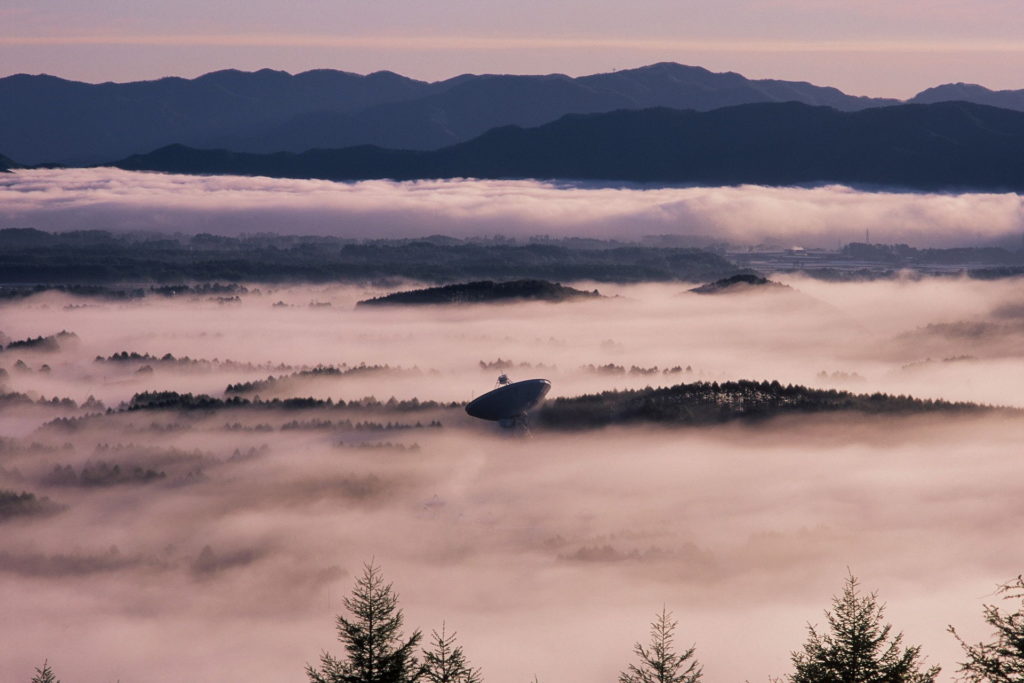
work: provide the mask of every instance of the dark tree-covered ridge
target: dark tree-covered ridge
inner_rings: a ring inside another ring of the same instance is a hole
[[[72,342],[77,340],[77,335],[73,332],[62,330],[58,333],[45,336],[41,335],[33,338],[11,341],[6,347],[0,346],[0,351],[8,351],[17,350],[22,351],[26,350],[46,352],[55,352],[61,350],[61,342]]]
[[[560,429],[580,429],[647,422],[671,425],[706,425],[741,419],[767,418],[786,414],[849,411],[870,414],[909,414],[938,411],[943,412],[998,410],[1011,410],[972,404],[881,394],[856,394],[845,391],[815,389],[797,385],[782,385],[778,382],[740,380],[725,382],[698,382],[667,387],[616,391],[550,400],[538,410],[537,421],[542,426]]]
[[[303,382],[313,379],[336,378],[358,375],[378,374],[387,375],[419,375],[423,372],[416,367],[410,368],[380,364],[368,365],[362,363],[357,365],[340,367],[322,365],[277,376],[271,375],[262,380],[254,380],[229,384],[225,390],[225,394],[254,394],[259,392],[278,391],[286,391],[293,387],[301,386]]]
[[[457,304],[523,301],[535,301],[558,302],[600,298],[598,291],[587,292],[563,285],[542,280],[517,280],[498,282],[487,280],[396,292],[387,295],[357,302],[359,306]]]
[[[227,398],[212,397],[205,394],[179,393],[172,391],[154,391],[135,394],[123,409],[127,411],[148,410],[199,410],[210,411],[224,409],[248,408],[257,409],[263,408],[300,410],[309,409],[366,409],[401,412],[449,407],[459,407],[459,403],[445,403],[429,400],[410,399],[398,401],[393,398],[383,402],[371,397],[349,401],[306,397],[296,397],[265,399],[234,396]]]
[[[698,294],[716,294],[757,289],[764,291],[783,291],[790,290],[790,286],[753,274],[738,274],[730,277],[717,280],[689,290]]]
[[[550,429],[590,429],[616,425],[655,423],[670,426],[697,426],[718,424],[734,420],[759,420],[790,414],[809,414],[845,411],[871,415],[911,415],[937,412],[946,414],[987,412],[1018,416],[1024,414],[1016,409],[883,394],[856,394],[844,391],[815,389],[797,385],[782,385],[778,382],[740,380],[729,382],[698,382],[667,387],[617,391],[555,399],[543,405],[536,413],[535,425]],[[220,410],[357,411],[404,414],[420,411],[457,411],[464,403],[413,399],[381,401],[372,397],[349,401],[306,397],[247,398],[235,395],[227,398],[169,391],[152,391],[137,394],[117,412],[162,410],[215,412]],[[58,418],[46,424],[51,428],[73,430],[105,416],[95,415],[78,418]]]
[[[10,519],[30,517],[47,516],[67,510],[66,506],[53,502],[47,497],[38,497],[33,493],[24,491],[20,493],[10,490],[0,489],[0,522]]]

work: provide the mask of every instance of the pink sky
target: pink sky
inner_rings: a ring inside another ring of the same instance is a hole
[[[363,73],[386,69],[431,81],[467,72],[548,73],[586,74],[664,61],[701,65],[716,71],[736,71],[753,78],[782,78],[835,86],[853,94],[906,97],[940,82],[973,81],[994,89],[1023,88],[1024,48],[1024,6],[1017,0],[981,0],[972,4],[949,0],[907,0],[897,3],[876,0],[721,0],[715,3],[651,0],[626,3],[597,0],[519,0],[447,0],[442,4],[411,0],[311,0],[300,5],[268,1],[184,0],[174,3],[145,4],[116,0],[83,3],[72,0],[5,0],[0,10],[0,75],[43,72],[89,82],[148,79],[168,75],[193,76],[221,68],[302,70],[327,67]]]

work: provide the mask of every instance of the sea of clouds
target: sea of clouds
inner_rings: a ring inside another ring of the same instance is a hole
[[[808,415],[706,428],[633,427],[568,433],[535,427],[532,439],[511,438],[455,409],[409,414],[368,410],[356,416],[305,410],[134,411],[98,416],[71,430],[46,421],[82,412],[42,405],[11,405],[0,410],[0,488],[42,494],[69,508],[57,515],[0,521],[0,679],[26,681],[46,657],[63,680],[173,682],[188,680],[300,681],[323,649],[341,654],[332,622],[363,563],[374,557],[399,593],[408,629],[449,627],[490,683],[615,680],[663,604],[679,618],[678,646],[695,643],[708,680],[762,680],[791,671],[789,660],[851,570],[886,603],[891,622],[952,680],[960,650],[945,628],[954,623],[969,641],[986,636],[980,610],[995,586],[1024,568],[1019,522],[1024,508],[1019,472],[1024,420],[1005,414],[930,417]],[[60,351],[6,350],[0,356],[5,392],[85,401],[90,394],[115,409],[140,391],[171,390],[224,396],[226,385],[321,365],[387,364],[388,371],[298,379],[264,395],[463,401],[494,386],[496,370],[479,365],[503,358],[515,380],[544,375],[553,381],[552,397],[694,380],[773,379],[822,387],[1022,406],[1024,321],[1017,284],[951,278],[838,284],[788,277],[791,288],[732,296],[698,296],[685,285],[598,285],[610,298],[575,303],[367,310],[353,304],[382,290],[357,286],[253,286],[237,300],[204,296],[112,301],[45,293],[0,305],[0,330],[7,341],[71,330]],[[80,469],[101,462],[166,472],[158,481],[98,486],[59,484],[50,475],[56,465]],[[377,432],[347,428],[284,429],[286,423],[345,417],[383,422],[440,419],[444,427]],[[120,351],[205,359],[205,364],[96,362]],[[661,369],[650,375],[596,371],[607,364]],[[399,443],[417,450],[353,448],[375,440]],[[259,183],[260,179],[188,179],[184,184]],[[381,193],[420,192],[381,183]]]
[[[716,187],[618,187],[519,180],[436,180],[401,182],[379,180],[350,183],[234,176],[195,176],[122,171],[110,168],[20,170],[0,176],[0,226],[31,227],[53,231],[88,229],[230,234],[273,232],[292,234],[326,234],[351,237],[410,237],[443,234],[460,237],[498,235],[526,238],[537,234],[633,239],[648,235],[677,235],[748,245],[763,243],[824,247],[865,239],[867,230],[873,242],[945,247],[998,243],[1019,245],[1024,226],[1024,205],[1019,194],[950,194],[868,191],[839,186],[773,188],[758,186]]]

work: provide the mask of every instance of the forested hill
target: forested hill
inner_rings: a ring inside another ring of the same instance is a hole
[[[910,414],[930,412],[970,412],[1005,410],[1014,414],[1020,412],[966,403],[955,403],[884,394],[855,394],[843,391],[814,389],[803,386],[741,380],[732,382],[698,382],[665,388],[619,391],[550,400],[541,407],[536,422],[545,427],[563,429],[580,429],[640,423],[655,423],[671,426],[691,426],[715,424],[734,420],[767,418],[782,415],[848,411],[866,414]]]
[[[597,290],[590,292],[543,280],[524,280],[520,279],[502,282],[482,281],[459,283],[437,287],[402,291],[358,302],[357,306],[430,305],[513,302],[516,301],[533,301],[560,302],[587,299],[601,298]]]
[[[755,290],[776,292],[783,291],[792,291],[789,286],[754,274],[746,273],[741,273],[693,288],[689,291],[699,294],[719,294],[751,291]]]
[[[701,112],[661,108],[566,116],[552,123],[527,129],[512,126],[495,129],[473,140],[436,151],[389,150],[369,146],[264,155],[172,146],[117,162],[119,168],[170,172],[256,175],[344,180],[380,178],[405,179],[458,177],[572,179],[668,183],[793,185],[826,182],[931,190],[1024,190],[1024,113],[962,102],[884,107],[848,112],[790,102],[746,105]]]

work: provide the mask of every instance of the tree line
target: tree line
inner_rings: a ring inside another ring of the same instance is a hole
[[[401,633],[404,619],[391,584],[385,584],[379,567],[369,562],[343,605],[350,614],[337,616],[338,637],[345,649],[344,658],[322,653],[319,666],[306,665],[306,673],[311,683],[483,683],[482,670],[473,666],[443,623],[440,632],[432,631],[430,645],[416,653],[423,633],[417,628],[407,638]],[[857,578],[851,573],[825,613],[827,627],[808,626],[807,639],[800,649],[791,652],[793,672],[773,681],[791,683],[934,683],[941,667],[927,664],[919,645],[903,645],[903,634],[885,622],[885,605],[879,602],[876,592],[863,592]],[[993,630],[992,640],[973,644],[963,641],[952,626],[948,628],[962,645],[965,659],[959,664],[958,677],[970,683],[1024,683],[1024,574],[997,590],[1004,599],[1021,601],[1019,610],[1009,614],[993,604],[982,607],[984,620]],[[620,683],[699,683],[704,679],[703,666],[696,656],[696,644],[681,648],[675,643],[678,622],[664,605],[651,623],[648,642],[633,645],[634,661],[627,663],[617,678]]]
[[[309,683],[484,683],[483,670],[473,666],[446,623],[431,632],[430,642],[422,647],[423,633],[417,627],[407,637],[403,631],[405,620],[392,584],[385,581],[381,568],[373,562],[366,563],[343,605],[346,612],[336,617],[337,636],[345,651],[341,657],[322,651],[318,663],[304,666]],[[806,642],[790,654],[794,671],[781,678],[770,678],[771,683],[934,683],[941,669],[936,665],[928,665],[919,645],[904,645],[903,635],[885,621],[885,604],[879,602],[877,592],[863,592],[858,579],[851,572],[825,614],[826,627],[809,625]],[[964,658],[957,671],[957,678],[968,683],[1024,683],[1024,574],[997,588],[996,594],[1005,600],[1021,602],[1015,612],[1001,609],[998,605],[983,605],[983,619],[993,631],[989,640],[968,644],[951,625],[948,630],[960,642]],[[696,655],[696,644],[681,648],[675,643],[678,622],[664,605],[651,623],[648,643],[635,642],[633,662],[627,662],[618,677],[618,683],[701,683],[704,678],[703,666]],[[31,679],[31,683],[60,683],[47,660]]]
[[[542,426],[563,429],[591,429],[617,424],[656,423],[683,426],[710,425],[738,419],[765,419],[785,414],[848,411],[866,414],[895,414],[908,415],[925,412],[971,412],[1001,410],[1007,414],[1020,414],[1016,411],[971,403],[915,398],[910,396],[879,393],[864,394],[764,381],[739,380],[735,381],[685,383],[669,387],[609,391],[572,397],[561,397],[548,401],[537,411],[536,422]]]

